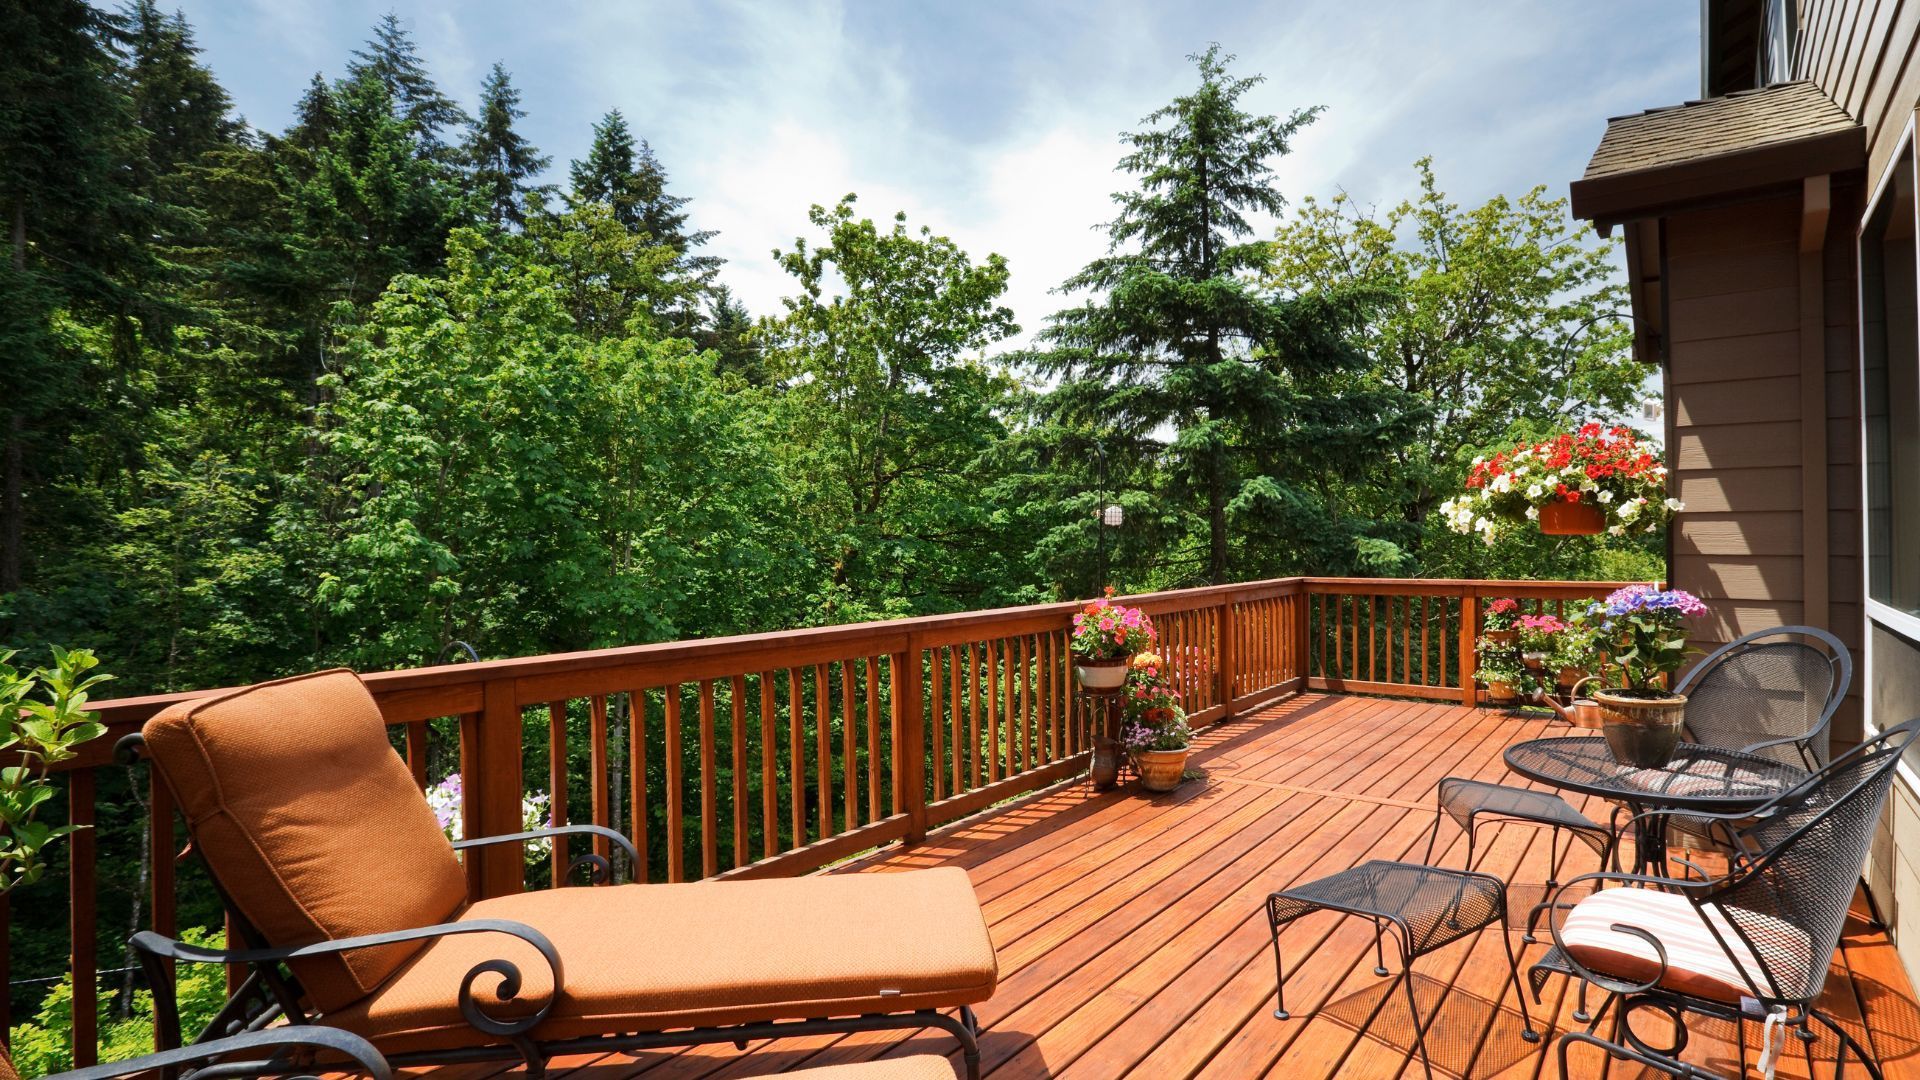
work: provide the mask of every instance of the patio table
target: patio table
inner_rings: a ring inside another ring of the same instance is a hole
[[[1603,736],[1571,736],[1539,739],[1513,745],[1504,752],[1507,766],[1518,775],[1561,789],[1621,802],[1633,813],[1637,869],[1665,869],[1668,821],[1666,817],[1640,818],[1647,811],[1664,809],[1710,813],[1741,813],[1751,811],[1808,778],[1806,771],[1752,754],[1682,742],[1666,765],[1654,769],[1622,765],[1615,759]]]

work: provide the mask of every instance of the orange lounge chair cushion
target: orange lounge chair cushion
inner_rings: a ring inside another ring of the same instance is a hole
[[[997,982],[997,961],[975,894],[964,870],[950,867],[905,872],[722,882],[563,888],[488,899],[469,906],[461,919],[511,919],[537,928],[551,940],[562,960],[564,993],[532,1037],[542,1041],[602,1034],[953,1007],[985,1001]],[[458,990],[468,970],[484,960],[503,957],[519,966],[525,983],[515,1003],[498,1003],[490,974],[475,981],[476,1003],[495,1016],[525,1015],[550,998],[551,982],[544,960],[520,940],[486,932],[435,939],[371,997],[325,1017],[324,1022],[361,1034],[391,1054],[494,1042],[468,1025],[458,1010]]]
[[[908,1057],[820,1067],[783,1073],[783,1077],[808,1080],[955,1080],[955,1070],[946,1058],[934,1055],[922,1054]]]
[[[1568,954],[1588,968],[1639,983],[1660,976],[1663,988],[1709,1000],[1737,1004],[1742,996],[1752,994],[1746,982],[1750,978],[1763,991],[1769,984],[1759,959],[1718,909],[1710,905],[1703,910],[1720,934],[1717,939],[1699,910],[1680,894],[1645,888],[1627,887],[1602,890],[1579,901],[1567,914],[1560,932]],[[1808,949],[1806,934],[1790,924],[1758,913],[1742,911],[1735,916],[1748,933],[1760,939],[1795,943],[1784,952],[1801,956]],[[1637,927],[1659,939],[1667,954],[1664,975],[1658,953],[1643,939],[1611,930],[1615,924]]]
[[[463,869],[406,765],[390,745],[378,706],[355,674],[334,669],[178,703],[148,721],[143,728],[149,754],[178,800],[200,854],[232,901],[272,947],[286,947],[447,922],[467,899]],[[409,943],[301,961],[294,968],[322,1012],[360,999],[385,981],[422,946]]]

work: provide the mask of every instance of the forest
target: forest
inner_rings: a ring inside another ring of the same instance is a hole
[[[847,192],[826,192],[770,256],[792,281],[779,310],[749,311],[732,294],[699,213],[633,119],[672,102],[631,102],[592,117],[588,154],[560,166],[520,134],[520,95],[504,62],[475,89],[438,86],[400,15],[388,14],[335,70],[313,74],[286,129],[265,131],[241,119],[182,17],[145,0],[107,11],[78,0],[0,0],[0,201],[9,243],[0,275],[0,644],[40,661],[50,643],[93,650],[118,695],[226,685],[337,664],[378,671],[472,654],[491,658],[864,620],[1283,575],[1650,578],[1662,576],[1664,537],[1460,537],[1437,512],[1486,448],[1632,412],[1647,372],[1629,356],[1617,259],[1542,186],[1464,206],[1448,198],[1432,160],[1411,161],[1399,204],[1366,207],[1340,193],[1282,193],[1271,168],[1321,109],[1265,116],[1247,102],[1259,82],[1218,45],[1192,56],[1192,87],[1118,136],[1107,252],[1058,286],[1059,305],[1025,344],[1004,296],[1014,266]],[[124,938],[144,867],[106,871],[102,942]],[[52,940],[15,948],[15,975],[58,974]],[[14,989],[16,1016],[30,1013],[44,988]],[[34,918],[16,897],[15,940]]]

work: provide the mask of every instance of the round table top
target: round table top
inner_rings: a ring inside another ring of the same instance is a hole
[[[1682,742],[1669,762],[1660,768],[1640,768],[1622,765],[1614,758],[1603,736],[1568,736],[1534,740],[1513,745],[1504,752],[1508,767],[1521,776],[1563,789],[1649,807],[1669,807],[1710,812],[1738,812],[1758,806],[1807,778],[1805,770],[1750,754]]]

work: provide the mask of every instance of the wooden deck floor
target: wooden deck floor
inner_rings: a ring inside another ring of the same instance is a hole
[[[1306,695],[1204,733],[1196,760],[1208,778],[1157,798],[1130,789],[1094,796],[1083,787],[1056,791],[956,827],[911,850],[890,853],[847,869],[866,873],[945,863],[968,869],[988,917],[1003,969],[1000,988],[979,1011],[987,1075],[997,1080],[1037,1077],[1420,1077],[1399,981],[1373,976],[1369,925],[1323,913],[1300,920],[1284,933],[1292,1021],[1272,1017],[1274,977],[1261,901],[1270,891],[1373,859],[1421,858],[1433,819],[1434,784],[1445,775],[1511,779],[1500,752],[1513,742],[1567,729],[1491,711],[1385,699]],[[1434,1020],[1427,1042],[1439,1075],[1516,1078],[1558,1076],[1549,1054],[1525,1041],[1496,931],[1422,957],[1414,966],[1416,992]],[[726,1046],[612,1059],[555,1062],[553,1073],[582,1080],[721,1080],[906,1053],[951,1051],[950,1038],[891,1034],[793,1039],[736,1050]],[[1855,920],[1829,986],[1827,1009],[1873,1047],[1891,1076],[1920,1076],[1920,1012],[1887,938]],[[1547,834],[1509,826],[1483,835],[1483,869],[1520,883],[1546,880]],[[1729,1076],[1738,1073],[1730,1027],[1697,1021],[1687,1058]],[[1557,1033],[1571,1028],[1572,995],[1557,978],[1534,1013]],[[1465,850],[1457,829],[1447,824],[1435,862],[1458,866]],[[1794,1049],[1780,1075],[1805,1077],[1809,1065]],[[1831,1075],[1833,1045],[1812,1048],[1821,1076]],[[1521,884],[1511,900],[1520,913],[1541,895]],[[1599,1076],[1599,1061],[1576,1057],[1574,1075]],[[1573,856],[1570,874],[1593,868],[1584,848]]]

